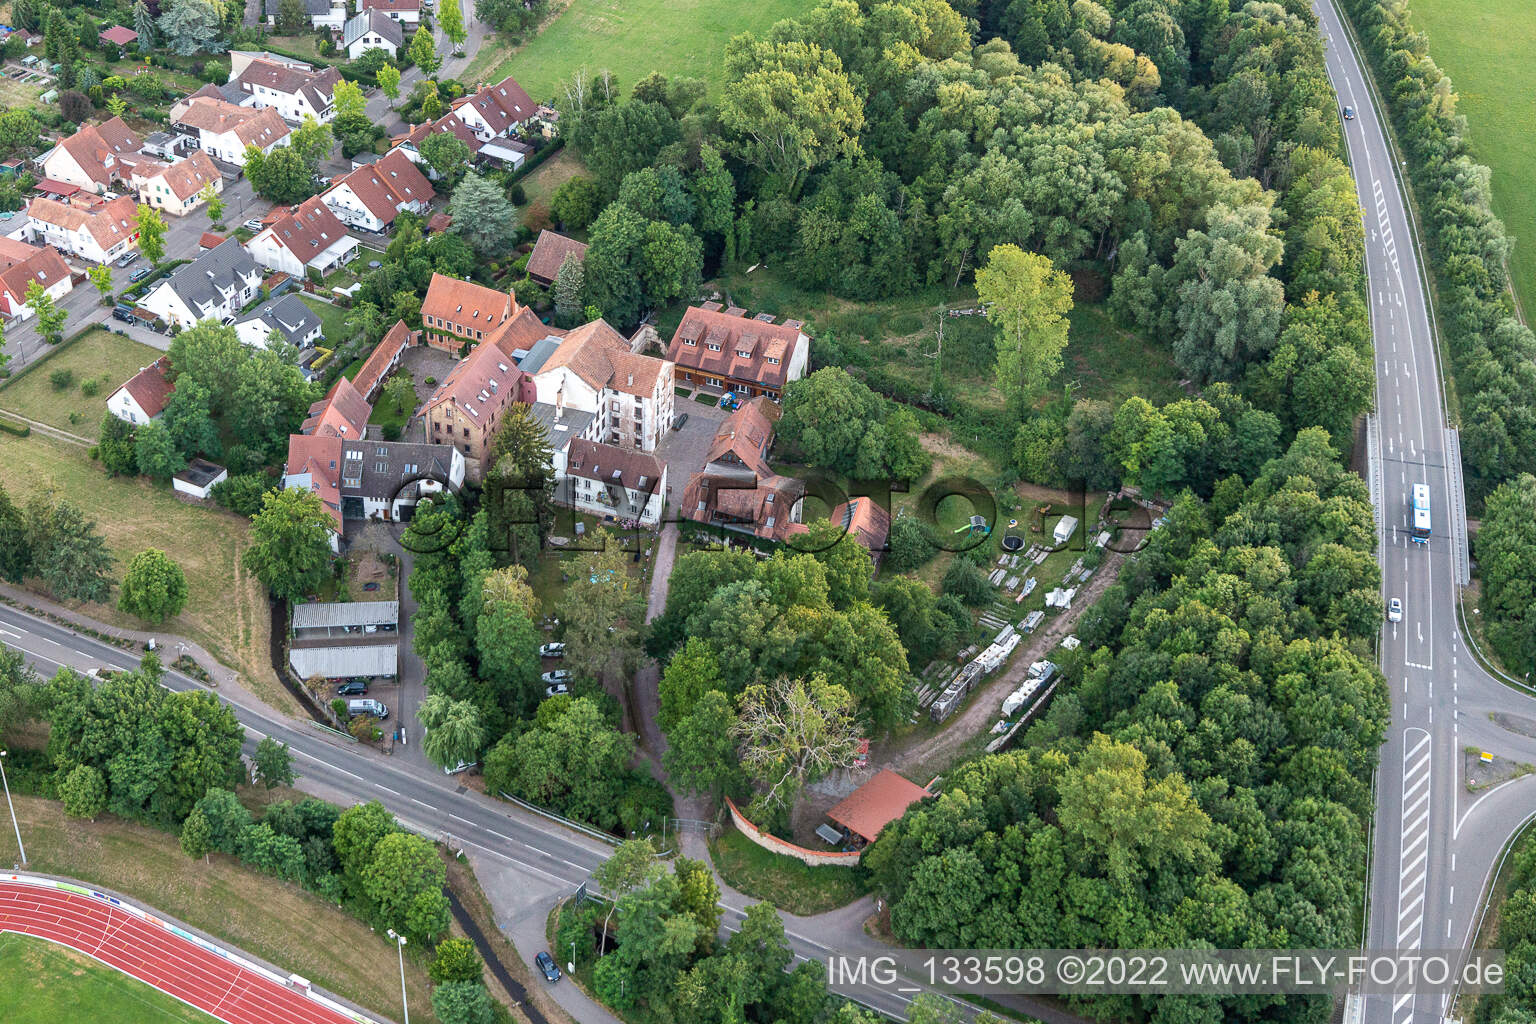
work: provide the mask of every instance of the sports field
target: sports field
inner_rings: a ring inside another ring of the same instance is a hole
[[[1411,0],[1415,27],[1428,34],[1430,55],[1451,78],[1460,97],[1459,111],[1467,117],[1477,157],[1492,168],[1494,208],[1515,240],[1510,265],[1512,280],[1527,317],[1536,317],[1536,65],[1530,58],[1536,51],[1536,20],[1529,0]]]
[[[0,1019],[9,1024],[57,1024],[62,1021],[110,1020],[115,1024],[211,1024],[215,1019],[86,956],[44,940],[8,933],[0,935]]]
[[[582,66],[592,73],[607,69],[615,74],[624,93],[653,70],[663,70],[670,76],[698,77],[709,83],[712,96],[718,97],[722,71],[721,59],[727,40],[744,31],[760,32],[778,21],[812,9],[817,0],[762,0],[744,5],[727,0],[572,0],[566,10],[486,80],[493,81],[511,73],[534,99],[543,102],[555,97],[557,88]]]

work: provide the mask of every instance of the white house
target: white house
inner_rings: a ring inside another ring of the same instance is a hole
[[[288,293],[260,305],[234,323],[236,334],[243,343],[258,348],[265,348],[272,332],[276,331],[287,343],[299,348],[310,347],[321,336],[322,324],[321,318],[295,294]]]
[[[340,29],[346,18],[346,4],[337,0],[304,0],[305,13],[313,29]],[[265,20],[269,25],[276,26],[280,0],[265,0],[264,9]]]
[[[47,178],[73,185],[98,195],[105,194],[116,180],[128,180],[135,162],[141,159],[142,140],[117,116],[99,125],[84,125],[40,158],[39,163]]]
[[[97,263],[104,263],[117,259],[137,245],[136,207],[134,201],[126,196],[119,198],[87,207],[68,204],[44,198],[34,199],[28,207],[29,229],[35,240],[39,238],[62,252],[68,252]]]
[[[483,144],[481,140],[469,126],[454,113],[448,113],[434,121],[411,126],[408,132],[391,138],[391,146],[400,150],[414,163],[421,167],[434,181],[442,176],[430,166],[418,148],[431,134],[442,133],[451,134],[465,144],[469,152],[470,164],[474,163]]]
[[[420,13],[421,5],[420,0],[359,0],[358,11],[377,10],[398,22],[404,27],[413,31],[420,23],[421,17]]]
[[[337,218],[350,227],[378,233],[390,226],[400,211],[425,213],[435,194],[429,181],[407,154],[398,149],[393,149],[380,159],[333,180],[332,186],[320,197]]]
[[[26,301],[27,291],[34,281],[42,287],[45,294],[57,302],[71,291],[73,286],[69,270],[59,253],[51,247],[38,247],[8,238],[0,238],[0,313],[25,321],[35,314]]]
[[[350,59],[356,60],[370,49],[383,49],[393,60],[404,45],[404,31],[399,21],[376,9],[360,11],[356,16],[348,20],[343,30],[343,47]]]
[[[666,360],[631,353],[626,342],[601,319],[572,330],[553,347],[545,340],[534,346],[519,367],[533,378],[538,400],[559,410],[577,410],[595,415],[600,422],[599,435],[603,442],[647,452],[653,451],[674,422],[674,365]]]
[[[224,185],[223,178],[208,154],[201,150],[195,150],[187,157],[172,164],[144,163],[135,168],[131,181],[139,196],[141,202],[175,216],[183,216],[204,205],[203,189],[211,184],[215,194],[222,193]]]
[[[246,247],[256,262],[270,270],[282,271],[302,280],[310,269],[321,275],[328,273],[354,257],[360,247],[320,197],[312,197],[252,238]]]
[[[289,144],[290,130],[274,108],[243,107],[214,96],[193,94],[182,112],[171,114],[177,123],[197,133],[200,148],[215,159],[237,166],[243,166],[247,146],[254,146],[263,153],[269,153],[278,146]]]
[[[647,527],[656,527],[661,520],[666,494],[666,464],[652,455],[617,446],[598,443],[582,438],[569,441],[564,478],[557,482],[556,499],[583,512],[620,521],[631,521]]]
[[[167,322],[185,329],[209,319],[222,321],[235,315],[259,294],[264,274],[236,239],[229,239],[177,269],[154,286],[137,305],[156,314]]]
[[[483,88],[452,103],[449,108],[483,141],[511,135],[513,131],[532,121],[538,113],[538,106],[515,80],[510,76],[497,83]]]
[[[329,67],[318,72],[299,62],[274,60],[259,56],[245,62],[243,67],[232,64],[232,72],[228,84],[240,89],[242,106],[275,109],[285,121],[296,124],[311,116],[323,123],[334,119],[334,87],[341,79],[338,70]]]
[[[170,369],[169,356],[162,356],[154,363],[141,369],[136,375],[115,391],[108,399],[108,410],[118,418],[130,424],[142,424],[158,419],[165,407],[174,388],[167,376]]]

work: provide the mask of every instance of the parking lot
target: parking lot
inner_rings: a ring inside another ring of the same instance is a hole
[[[668,502],[674,502],[680,497],[689,477],[703,467],[710,447],[720,424],[729,413],[717,406],[708,406],[678,395],[674,407],[674,416],[679,417],[686,413],[688,418],[682,427],[670,431],[657,446],[656,456],[667,464]]]

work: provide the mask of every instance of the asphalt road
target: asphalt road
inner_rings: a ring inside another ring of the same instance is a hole
[[[1458,585],[1451,516],[1462,507],[1459,475],[1451,467],[1437,353],[1417,251],[1374,97],[1331,0],[1316,3],[1326,44],[1327,68],[1340,102],[1357,113],[1343,125],[1365,223],[1367,271],[1375,350],[1378,428],[1374,436],[1384,597],[1403,601],[1403,621],[1384,623],[1378,649],[1391,700],[1391,723],[1379,760],[1367,945],[1372,950],[1464,950],[1476,925],[1489,876],[1508,838],[1530,817],[1536,779],[1528,777],[1473,792],[1467,786],[1468,747],[1527,764],[1536,756],[1536,738],[1500,725],[1492,716],[1517,716],[1536,728],[1536,702],[1486,674],[1468,653],[1457,620]],[[1450,1012],[1449,995],[1405,994],[1365,998],[1362,1018],[1373,1024],[1436,1024]],[[1408,535],[1412,486],[1424,482],[1430,488],[1432,531],[1428,544],[1414,543]]]

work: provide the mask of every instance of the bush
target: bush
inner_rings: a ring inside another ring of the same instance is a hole
[[[945,595],[954,595],[967,605],[974,607],[985,604],[992,595],[991,588],[987,578],[975,564],[968,559],[956,557],[953,561],[943,577],[942,586]]]
[[[0,430],[18,437],[26,437],[30,435],[31,429],[29,425],[21,423],[4,416],[0,416]]]
[[[521,183],[514,183],[509,190],[509,199],[514,205],[521,206],[527,204],[527,198],[525,190]]]
[[[50,383],[55,391],[60,391],[66,390],[74,384],[75,378],[73,371],[67,368],[60,368],[51,372],[49,376]]]
[[[101,386],[101,380],[92,378],[82,381],[80,385],[81,394],[85,397],[94,397],[99,393]]]

